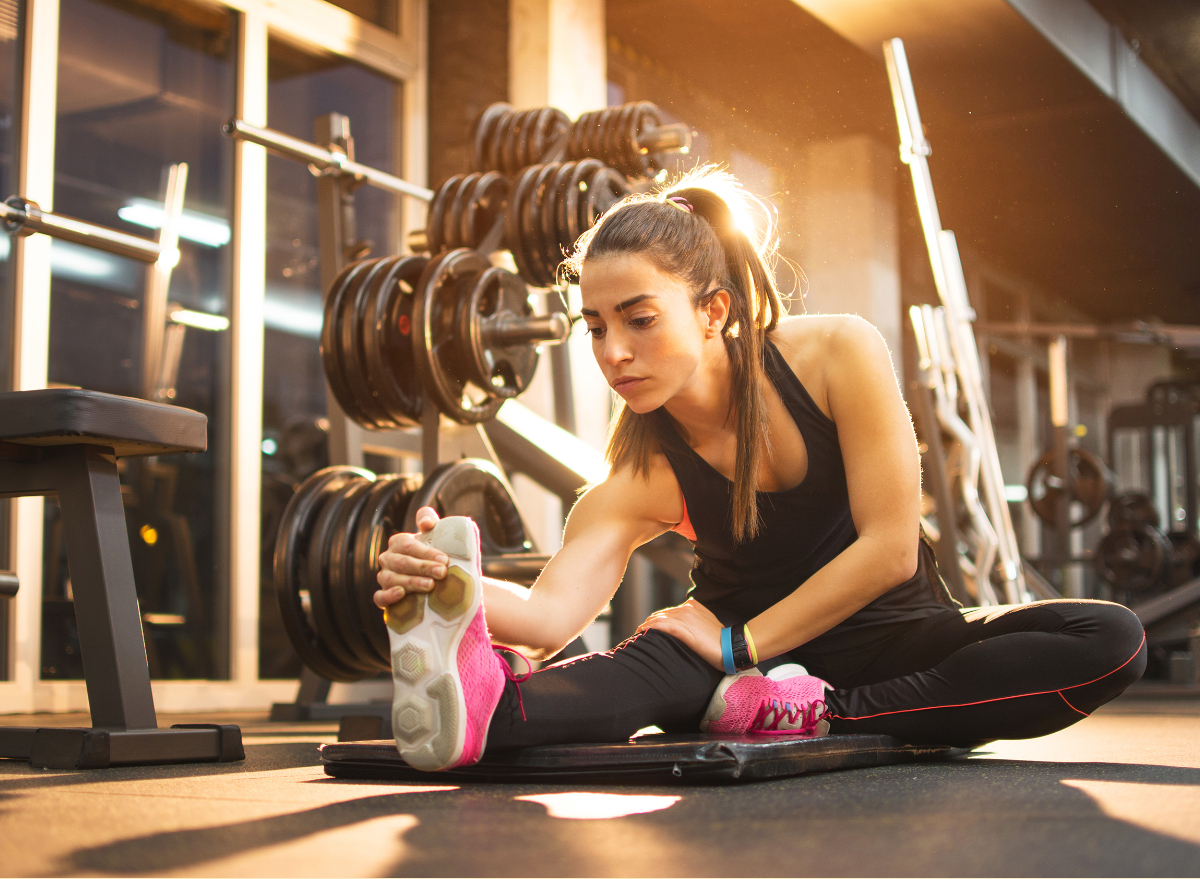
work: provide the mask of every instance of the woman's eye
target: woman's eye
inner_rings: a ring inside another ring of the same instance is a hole
[[[655,315],[633,318],[628,321],[630,325],[638,329],[645,329],[652,325],[656,319]]]
[[[603,337],[604,333],[604,327],[587,327],[587,333],[594,338],[598,339]]]

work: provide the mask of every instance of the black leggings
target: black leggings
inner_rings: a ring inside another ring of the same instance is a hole
[[[1146,662],[1145,633],[1135,614],[1120,605],[1099,601],[1061,600],[1014,606],[961,610],[948,608],[923,619],[833,631],[796,650],[760,664],[760,670],[796,661],[835,688],[826,694],[831,734],[890,734],[907,742],[971,746],[994,740],[1038,737],[1070,726],[1122,692],[1142,675]],[[696,733],[711,696],[723,675],[674,637],[652,630],[629,639],[611,651],[591,654],[542,669],[520,686],[509,681],[488,729],[488,748],[497,750],[543,744],[623,741],[640,729],[654,725],[670,733]]]

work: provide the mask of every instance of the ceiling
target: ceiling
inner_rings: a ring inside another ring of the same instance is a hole
[[[893,148],[897,139],[880,44],[885,35],[902,36],[933,155],[929,159],[943,224],[955,232],[962,248],[1043,298],[1059,300],[1096,321],[1154,320],[1200,325],[1200,191],[1132,120],[1004,0],[723,0],[608,0],[609,33],[670,69],[681,70],[690,85],[754,118],[756,126],[797,145],[864,132]],[[1200,92],[1200,54],[1200,3],[1177,0],[1096,0],[1095,6],[1141,44],[1145,60],[1171,72],[1161,77],[1195,113]],[[837,2],[860,16],[855,22],[834,28],[808,10]]]

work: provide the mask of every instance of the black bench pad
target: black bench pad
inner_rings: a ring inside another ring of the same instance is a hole
[[[429,782],[433,779],[460,782],[670,784],[745,782],[855,768],[960,757],[971,749],[908,745],[893,737],[871,735],[827,736],[815,738],[751,736],[719,739],[701,735],[651,734],[624,743],[540,746],[488,755],[477,765],[435,773],[420,772],[404,764],[392,740],[321,745],[320,753],[326,774],[337,778]]]
[[[42,446],[85,443],[112,447],[117,457],[139,456],[183,452],[203,452],[207,446],[207,417],[201,413],[175,406],[92,391],[73,389],[49,389],[0,393],[0,442]]]

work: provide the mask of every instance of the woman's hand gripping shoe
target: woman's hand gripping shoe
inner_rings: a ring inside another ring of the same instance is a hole
[[[405,761],[419,770],[440,770],[477,763],[485,750],[488,725],[505,685],[507,665],[493,650],[484,616],[479,531],[473,520],[465,517],[447,517],[418,538],[449,556],[446,575],[427,593],[411,593],[385,610],[390,642],[394,689],[392,721],[397,748]]]

